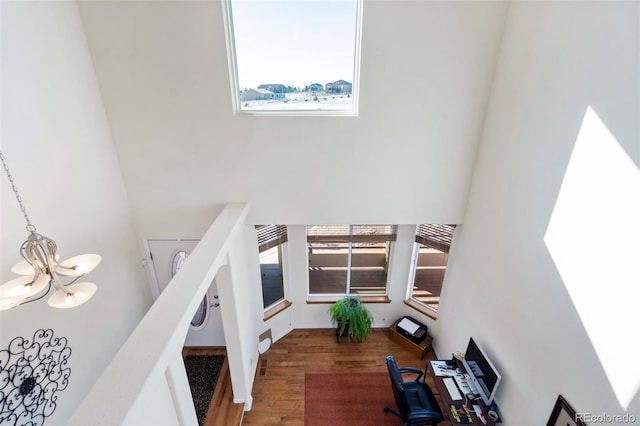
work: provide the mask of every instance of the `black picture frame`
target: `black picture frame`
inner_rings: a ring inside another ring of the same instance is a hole
[[[584,422],[576,416],[576,412],[561,394],[558,397],[556,401],[552,412],[547,422],[547,426],[587,426]]]

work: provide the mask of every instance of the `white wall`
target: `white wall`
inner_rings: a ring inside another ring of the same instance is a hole
[[[515,2],[511,5],[464,225],[459,227],[450,256],[438,322],[442,332],[435,350],[445,355],[458,350],[463,351],[470,336],[475,337],[504,376],[497,400],[507,424],[545,424],[558,394],[562,394],[577,411],[614,415],[628,411],[640,419],[636,360],[637,340],[629,341],[638,320],[636,310],[620,309],[619,301],[634,295],[636,284],[612,292],[617,283],[606,278],[596,283],[583,282],[578,285],[600,304],[590,308],[598,330],[614,338],[612,343],[601,349],[580,305],[575,304],[567,289],[569,285],[560,274],[544,241],[587,107],[592,106],[637,168],[640,164],[639,99],[639,4],[635,2]],[[624,248],[616,242],[635,239],[626,223],[616,221],[618,205],[608,205],[610,222],[594,222],[572,241],[612,255],[612,262],[601,266],[585,260],[580,265],[595,273],[604,267],[608,271],[629,268],[615,252]],[[627,399],[620,399],[617,384],[599,350],[612,354],[620,353],[620,366],[637,391]],[[589,174],[606,179],[615,172],[604,168],[604,158],[589,164]],[[575,221],[602,206],[594,187],[580,189],[594,195],[589,207],[575,215]],[[618,181],[609,186],[609,193],[629,183]],[[635,251],[637,273],[637,240],[628,248]],[[637,197],[637,188],[626,197]]]
[[[71,371],[68,388],[58,396],[56,411],[46,423],[63,424],[150,305],[151,297],[142,268],[128,201],[76,4],[72,2],[3,2],[1,6],[2,64],[2,147],[32,222],[39,232],[56,240],[62,259],[85,253],[99,253],[103,261],[87,278],[97,284],[98,290],[94,297],[82,306],[69,310],[49,308],[45,299],[7,311],[0,312],[0,348],[5,349],[12,338],[19,336],[31,339],[35,330],[52,328],[56,337],[66,337],[72,351],[69,363]],[[5,282],[15,277],[10,271],[11,266],[20,260],[18,249],[28,235],[22,215],[6,178],[1,176],[1,251],[0,282]]]
[[[263,117],[233,116],[221,6],[219,1],[187,2],[82,2],[80,7],[93,57],[136,218],[137,228],[142,235],[201,235],[219,206],[231,201],[247,201],[251,206],[248,222],[256,224],[361,223],[460,223],[463,217],[477,145],[506,10],[506,2],[364,1],[360,117]]]

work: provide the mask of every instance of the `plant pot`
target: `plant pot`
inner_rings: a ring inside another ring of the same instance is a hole
[[[359,297],[355,296],[347,296],[333,303],[329,309],[333,321],[337,324],[336,335],[338,343],[340,336],[346,334],[349,339],[353,336],[360,342],[364,341],[368,336],[373,320],[371,313],[363,306]]]
[[[338,343],[340,342],[340,338],[343,334],[347,336],[349,341],[350,341],[351,335],[349,331],[349,322],[347,321],[341,334],[340,330],[342,326],[342,322],[338,320],[337,322],[336,333],[336,339]]]

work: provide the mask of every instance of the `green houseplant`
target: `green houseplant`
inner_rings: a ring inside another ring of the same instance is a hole
[[[348,337],[354,336],[360,342],[367,340],[373,320],[373,316],[363,304],[359,297],[355,296],[346,296],[330,306],[329,311],[333,321],[337,324],[336,336],[338,340],[340,336],[346,333]]]

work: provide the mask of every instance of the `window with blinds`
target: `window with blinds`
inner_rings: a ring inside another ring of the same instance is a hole
[[[396,240],[397,225],[307,225],[307,237],[309,256],[309,295],[340,295],[349,294],[372,295],[384,295],[387,291],[387,280],[388,260],[392,242]]]
[[[283,244],[287,242],[287,227],[284,225],[258,225],[256,228],[260,258],[260,263],[263,297],[263,305],[265,309],[285,299],[284,286]]]
[[[448,260],[448,255],[452,242],[455,225],[439,224],[421,224],[416,226],[416,233],[415,237],[416,245],[414,278],[411,298],[420,303],[435,313],[437,313],[440,297]]]

